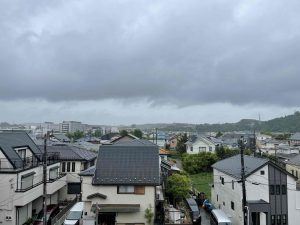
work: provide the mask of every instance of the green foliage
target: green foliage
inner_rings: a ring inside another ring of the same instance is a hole
[[[84,137],[84,132],[82,131],[76,131],[73,133],[66,133],[66,136],[70,139],[76,140]]]
[[[144,216],[147,222],[147,224],[151,224],[152,220],[154,216],[154,212],[153,214],[151,203],[148,208],[145,209],[145,214]]]
[[[186,146],[185,144],[188,140],[187,134],[185,132],[182,136],[178,137],[178,143],[177,141],[176,151],[177,151],[181,154],[186,153]]]
[[[207,152],[200,152],[202,153],[194,154],[184,154],[182,157],[182,165],[185,171],[189,173],[190,174],[194,174],[202,172],[207,172],[212,170],[211,167],[211,165],[215,163],[218,159],[217,155],[213,153]]]
[[[134,129],[132,133],[133,135],[141,139],[143,136],[143,132],[139,129]]]
[[[102,135],[102,130],[100,129],[98,129],[94,131],[93,136],[96,137],[101,137]]]
[[[189,191],[191,186],[191,181],[189,177],[183,174],[178,174],[176,173],[167,178],[167,187],[166,191],[169,195],[170,193],[174,199],[181,200],[189,195]]]
[[[123,137],[128,135],[128,132],[125,130],[121,130],[120,133],[121,136]]]
[[[218,138],[222,136],[224,134],[221,132],[219,130],[215,137]]]

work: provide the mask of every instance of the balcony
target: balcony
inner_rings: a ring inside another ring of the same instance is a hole
[[[18,172],[27,169],[33,168],[39,166],[43,164],[43,159],[44,157],[42,153],[41,154],[37,154],[33,155],[30,157],[22,158],[24,159],[18,158],[9,160],[6,158],[0,158],[0,172]],[[60,157],[59,153],[48,153],[47,156],[47,165],[50,165],[56,163],[60,161]]]

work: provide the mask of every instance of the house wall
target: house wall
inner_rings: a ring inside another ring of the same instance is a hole
[[[300,171],[300,166],[293,165],[289,164],[286,164],[286,170],[298,178],[297,183],[297,185],[300,185],[300,179],[299,181]]]
[[[233,225],[238,225],[243,224],[242,203],[242,184],[237,182],[238,180],[215,169],[213,172],[214,176],[214,186],[212,189],[212,202],[215,207],[223,210],[232,221]],[[261,199],[267,202],[269,201],[269,192],[268,185],[264,185],[268,182],[268,166],[265,166],[247,178],[246,186],[246,190],[247,200],[259,200]],[[234,204],[234,211],[231,207],[231,202],[235,203]],[[263,176],[260,173],[261,170],[265,171]],[[224,178],[224,185],[222,184],[221,177]]]
[[[295,180],[291,177],[288,176],[287,179],[287,183],[288,189],[287,187],[288,195],[288,224],[291,225],[299,225],[300,217],[300,191],[296,191],[296,189]]]
[[[200,140],[197,141],[191,145],[192,144],[188,144],[186,147],[188,148],[186,149],[188,154],[198,154],[199,152],[215,152],[215,145],[213,144],[208,144]],[[200,150],[200,148],[204,148],[205,146],[205,150]],[[210,150],[211,147],[211,151]]]
[[[140,204],[140,211],[135,213],[117,213],[116,219],[117,223],[147,223],[144,217],[145,209],[150,206],[155,207],[155,186],[145,186],[145,195],[129,194],[117,194],[117,186],[96,186],[92,185],[92,177],[84,176],[82,186],[82,199],[86,204],[86,212],[91,215],[94,215],[91,212],[91,205],[96,203],[101,204]],[[100,193],[106,195],[107,199],[94,198],[93,200],[87,199],[87,196],[95,193]],[[152,208],[152,209],[154,213],[154,208]]]
[[[21,180],[21,176],[28,173],[35,171],[34,178],[35,182],[41,181],[43,173],[42,166],[38,166],[40,167],[33,168],[29,170],[23,171],[18,174],[6,174],[0,173],[0,181],[1,179],[0,191],[1,195],[0,196],[0,223],[10,225],[21,224],[31,217],[34,209],[37,214],[41,209],[42,199],[41,197],[43,193],[43,185],[41,184],[35,187],[24,192],[14,192],[19,187],[20,189]],[[65,186],[65,182],[61,182],[62,178],[58,180],[47,184],[47,188],[48,194],[52,194],[47,201],[47,203],[54,202],[58,202],[58,190]],[[49,175],[49,169],[59,165],[59,163],[47,167]],[[10,221],[5,220],[6,216],[9,216],[13,219]],[[20,218],[18,223],[17,216]]]

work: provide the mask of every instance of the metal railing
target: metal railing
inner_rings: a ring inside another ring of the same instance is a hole
[[[64,202],[59,203],[62,205],[66,204],[66,205],[56,216],[52,218],[51,223],[51,225],[61,225],[64,221],[66,217],[69,210],[74,206],[77,201],[77,198],[74,198],[72,201]]]
[[[40,165],[42,165],[44,157],[42,153],[38,154],[36,154],[29,157],[26,157],[22,159],[20,158],[13,158],[9,160],[6,158],[0,158],[0,171],[9,171],[22,170],[39,166]],[[59,153],[58,153],[54,152],[56,153],[48,153],[47,156],[47,165],[50,165],[56,163],[60,161],[60,157]]]

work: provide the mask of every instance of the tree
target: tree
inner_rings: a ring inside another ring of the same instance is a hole
[[[85,132],[81,131],[78,130],[74,132],[73,135],[74,140],[76,140],[84,137],[84,133]]]
[[[185,132],[184,135],[180,136],[178,139],[177,145],[176,147],[176,151],[177,151],[181,154],[186,153],[186,146],[185,144],[188,140],[187,134]]]
[[[218,138],[222,136],[224,134],[222,132],[218,131],[215,137]]]
[[[223,146],[221,145],[222,146],[217,146],[215,150],[216,154],[217,155],[219,159],[224,159],[225,157],[225,150]]]
[[[176,173],[167,178],[167,185],[166,192],[170,195],[174,202],[175,200],[180,201],[188,196],[191,186],[191,182],[190,178],[183,174],[178,174]]]
[[[93,136],[96,137],[101,137],[102,135],[102,130],[98,129],[96,131],[95,129]]]
[[[121,130],[120,133],[121,136],[123,137],[128,135],[128,132],[125,130]]]
[[[191,154],[193,155],[188,154],[184,154],[182,157],[182,165],[185,171],[186,171],[190,174],[194,174],[202,172],[207,172],[212,170],[211,167],[211,165],[215,163],[218,159],[217,155],[213,153],[207,152],[201,152],[197,154]]]
[[[152,208],[151,203],[148,208],[145,209],[145,215],[144,216],[147,222],[147,224],[151,224],[154,214],[152,210]]]
[[[139,129],[134,129],[133,133],[132,134],[137,137],[141,139],[143,135],[143,132]]]

